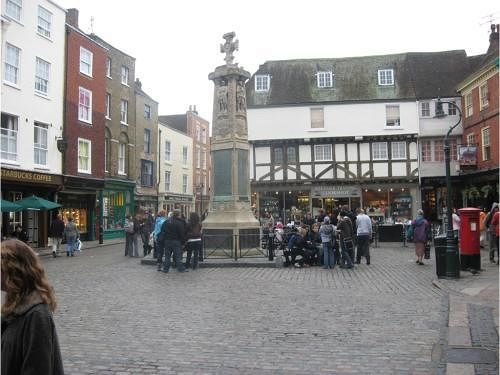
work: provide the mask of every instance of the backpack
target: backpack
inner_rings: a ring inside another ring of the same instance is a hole
[[[414,238],[414,226],[415,225],[411,224],[406,228],[406,235],[407,241],[412,242]]]

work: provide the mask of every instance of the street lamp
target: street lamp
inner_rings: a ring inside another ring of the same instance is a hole
[[[458,112],[459,117],[457,123],[449,128],[444,138],[444,147],[446,179],[447,194],[446,198],[447,214],[446,248],[446,268],[445,277],[451,279],[460,278],[460,273],[459,256],[457,240],[454,235],[452,221],[452,210],[451,189],[452,191],[450,172],[450,153],[451,153],[449,141],[449,137],[452,131],[460,124],[462,116],[461,110],[454,102],[442,101],[438,97],[436,104],[436,109],[435,118],[442,118],[446,116],[442,108],[442,103],[446,103],[450,106],[454,107]]]

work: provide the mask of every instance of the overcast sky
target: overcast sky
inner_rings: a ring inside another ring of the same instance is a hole
[[[120,0],[53,0],[64,8],[78,8],[80,28],[87,33],[91,31],[91,17],[93,17],[93,32],[117,48],[136,58],[136,77],[142,81],[143,90],[159,102],[160,115],[185,113],[190,105],[196,105],[200,116],[212,123],[213,84],[207,75],[224,62],[220,47],[223,33],[235,30],[240,50],[235,53],[235,62],[253,74],[264,61],[303,58],[331,58],[375,55],[408,52],[427,52],[463,49],[470,55],[482,54],[487,51],[491,16],[498,23],[500,6],[496,0],[477,0],[471,3],[448,0],[428,0],[408,1],[400,0],[358,1],[310,0],[299,2],[280,0],[144,0],[140,1]]]

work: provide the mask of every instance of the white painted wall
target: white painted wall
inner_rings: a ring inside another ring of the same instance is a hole
[[[3,160],[1,166],[27,170],[34,170],[54,174],[61,174],[62,162],[62,154],[57,150],[56,139],[61,137],[63,124],[65,45],[65,10],[49,0],[31,0],[22,2],[22,9],[20,22],[9,19],[5,14],[5,0],[2,0],[2,17],[8,20],[2,20],[2,74],[1,111],[18,117],[17,156],[17,161]],[[19,83],[15,86],[5,82],[3,68],[6,42],[21,49],[20,60]],[[34,160],[34,121],[48,124],[47,155],[47,165],[43,167],[35,167]],[[44,97],[35,93],[35,78],[36,56],[50,63],[50,69],[48,95]],[[39,5],[52,13],[50,39],[40,35],[37,31],[38,9]]]
[[[435,101],[430,101],[430,117],[422,117],[420,111],[420,102],[418,102],[419,114],[419,136],[423,137],[436,136],[440,136],[444,137],[451,126],[455,125],[459,120],[459,115],[448,115],[442,118],[434,118],[435,114]],[[462,122],[452,131],[451,135],[461,135],[463,132]],[[455,102],[457,106],[461,108],[461,102],[460,98],[456,98],[448,99],[444,98],[443,101],[450,101]],[[443,107],[444,112],[448,114],[448,104],[444,102]]]
[[[193,156],[192,146],[193,148],[193,142],[192,138],[183,133],[178,131],[159,122],[158,129],[161,134],[159,135],[160,143],[159,161],[160,165],[160,181],[158,190],[159,194],[171,193],[174,194],[192,194],[193,190],[193,162],[191,159]],[[171,171],[171,186],[170,191],[165,192],[165,171]],[[171,144],[171,160],[166,162],[165,155],[165,142],[168,140]],[[182,187],[184,174],[188,175],[188,182],[187,193],[184,193]],[[183,147],[188,146],[188,159],[186,165],[183,164]]]
[[[356,136],[408,134],[418,133],[419,127],[416,102],[392,102],[390,103],[367,103],[324,105],[324,129],[310,129],[310,112],[311,106],[300,106],[257,108],[249,108],[247,112],[249,140],[297,139],[310,138]],[[401,127],[386,128],[385,124],[386,116],[386,104],[399,104],[400,109]]]

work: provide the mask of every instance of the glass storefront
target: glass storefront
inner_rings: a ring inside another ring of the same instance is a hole
[[[130,191],[105,190],[103,193],[103,226],[104,230],[123,229],[126,215],[132,214],[131,200],[130,197]]]
[[[379,223],[401,223],[412,218],[412,211],[413,199],[410,192],[407,188],[403,188],[383,187],[385,188],[369,189],[363,189],[363,203],[366,214]]]
[[[67,218],[71,216],[81,235],[82,234],[87,234],[88,230],[87,224],[88,222],[88,218],[87,209],[83,208],[62,208],[60,212],[63,216],[64,222],[67,223]]]

